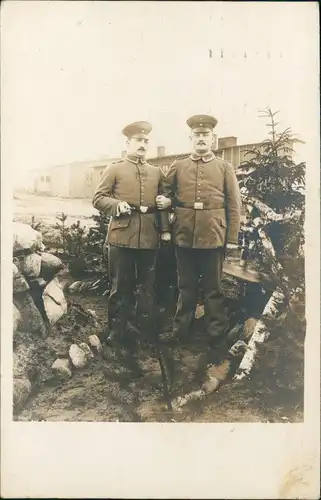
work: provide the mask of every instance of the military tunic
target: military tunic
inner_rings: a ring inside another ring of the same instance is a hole
[[[160,245],[160,232],[169,231],[168,211],[157,211],[155,199],[157,195],[162,193],[162,175],[160,169],[129,155],[125,159],[107,166],[98,185],[93,197],[93,204],[96,209],[111,217],[105,245],[108,246],[108,264],[111,289],[108,301],[108,318],[110,331],[121,333],[128,322],[132,324],[136,322],[137,311],[142,316],[148,316],[154,300],[154,292],[157,251]],[[126,201],[133,209],[130,215],[123,215],[116,217],[119,201]],[[141,289],[136,301],[135,288]]]
[[[157,249],[160,245],[160,231],[169,231],[168,215],[165,211],[157,212],[155,200],[156,196],[162,192],[162,175],[159,168],[134,158],[127,157],[125,159],[107,166],[98,185],[93,198],[93,204],[96,209],[112,217],[109,227],[106,242],[112,245],[137,249]],[[120,201],[124,201],[138,209],[141,205],[155,211],[147,214],[138,211],[134,211],[130,214],[115,218],[117,207]]]
[[[204,301],[206,329],[211,339],[224,336],[226,326],[226,322],[224,298],[221,292],[221,281],[224,257],[224,248],[227,243],[237,243],[240,224],[240,194],[237,179],[232,165],[225,161],[215,157],[211,151],[200,158],[194,154],[187,158],[174,162],[164,180],[164,195],[171,198],[174,209],[173,237],[176,249],[179,295],[173,328],[175,336],[184,335],[190,328],[194,318],[196,303],[198,295],[198,285],[201,278]]]
[[[173,230],[174,240],[177,246],[198,249],[211,249],[225,246],[226,242],[237,244],[240,225],[240,209],[241,205],[239,187],[233,166],[226,161],[216,158],[211,153],[203,158],[198,158],[192,155],[173,164],[164,180],[164,194],[172,199],[172,203],[175,208],[175,214]]]

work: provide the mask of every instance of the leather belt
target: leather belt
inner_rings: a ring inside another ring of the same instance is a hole
[[[182,208],[198,210],[223,210],[225,209],[224,205],[223,207],[211,207],[207,205],[203,202],[195,202],[191,204],[186,203],[175,200],[173,204],[173,208],[177,207]]]
[[[135,205],[130,205],[131,209],[142,214],[150,213],[154,213],[158,211],[156,206],[149,206],[139,205],[141,206]]]

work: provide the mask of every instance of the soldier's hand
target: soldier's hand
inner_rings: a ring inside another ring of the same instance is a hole
[[[171,233],[166,231],[167,232],[163,232],[161,235],[161,240],[167,242],[169,242],[171,239]]]
[[[131,214],[131,208],[127,202],[123,201],[122,201],[118,204],[117,209],[117,216],[125,214]]]
[[[171,205],[171,200],[168,198],[162,195],[158,195],[156,198],[156,205],[159,210],[164,210],[170,207]]]

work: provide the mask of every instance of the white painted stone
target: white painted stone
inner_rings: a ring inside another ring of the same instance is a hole
[[[102,348],[102,345],[100,340],[98,336],[94,334],[88,337],[88,341],[91,347],[95,349],[96,349],[97,352],[101,352]]]
[[[25,250],[40,250],[42,243],[42,237],[41,233],[33,229],[30,225],[18,222],[13,222],[13,253],[18,252]]]
[[[62,287],[58,279],[54,277],[54,279],[50,281],[44,290],[43,295],[43,299],[45,311],[49,321],[51,325],[54,325],[63,315],[67,313],[67,302],[64,295]]]
[[[76,344],[72,344],[69,349],[69,355],[72,363],[75,368],[83,368],[87,365],[88,359],[86,355],[82,349]]]
[[[83,282],[81,281],[75,281],[75,282],[71,284],[68,288],[68,291],[71,293],[75,293],[79,291],[83,284]]]
[[[23,259],[21,263],[21,269],[22,273],[28,277],[32,277],[36,278],[40,275],[41,265],[41,257],[38,253],[33,253],[29,255],[26,255]]]
[[[88,359],[90,359],[94,358],[94,355],[88,344],[84,343],[80,343],[79,346],[85,354]]]
[[[52,368],[53,372],[60,378],[67,379],[71,377],[72,375],[70,363],[70,360],[66,358],[60,358],[56,359],[51,368]]]
[[[195,319],[199,319],[203,317],[205,313],[204,310],[204,305],[200,305],[198,304],[195,311]]]

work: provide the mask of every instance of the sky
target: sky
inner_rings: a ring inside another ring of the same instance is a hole
[[[185,121],[193,113],[211,113],[219,120],[215,131],[219,137],[236,135],[240,145],[263,140],[267,134],[266,120],[259,117],[259,110],[268,107],[279,111],[280,130],[290,126],[301,140],[309,141],[312,118],[320,112],[317,104],[318,68],[318,19],[317,4],[310,2],[85,2],[7,1],[2,4],[1,54],[2,122],[2,159],[6,167],[18,177],[32,169],[71,162],[118,156],[124,147],[123,127],[132,121],[147,120],[153,124],[151,154],[155,153],[157,145],[164,145],[168,154],[189,151],[189,130]]]

